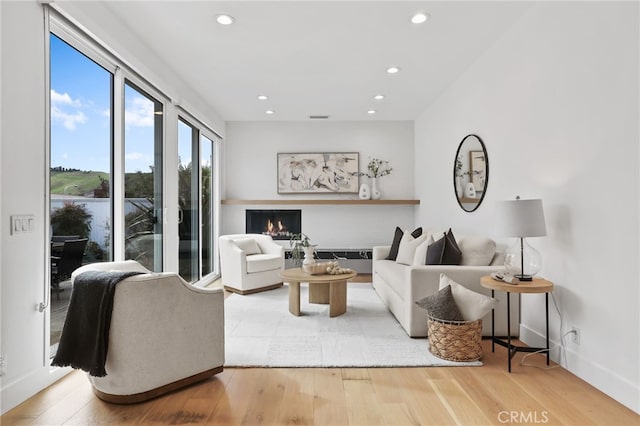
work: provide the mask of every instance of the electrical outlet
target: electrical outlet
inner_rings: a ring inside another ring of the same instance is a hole
[[[581,332],[579,331],[581,330],[574,326],[570,329],[571,339],[571,340],[574,344],[579,345],[580,343]]]
[[[6,374],[7,368],[7,355],[5,354],[0,354],[0,376],[4,376]]]

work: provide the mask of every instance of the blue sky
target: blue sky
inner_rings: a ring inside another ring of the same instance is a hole
[[[111,127],[110,123],[112,74],[52,34],[51,44],[51,165],[86,170],[109,172],[111,153]],[[149,172],[149,166],[153,164],[153,138],[154,126],[153,103],[130,86],[125,86],[125,171],[130,172],[136,171]]]

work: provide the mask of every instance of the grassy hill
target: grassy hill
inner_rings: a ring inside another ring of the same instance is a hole
[[[97,171],[81,171],[77,170],[65,171],[55,169],[51,169],[50,181],[51,187],[51,194],[66,195],[86,195],[92,197],[108,197],[109,189],[107,184],[103,189],[103,195],[99,195],[101,186],[101,178],[106,181],[110,181],[109,173]],[[153,173],[131,172],[133,173],[125,173],[125,197],[146,197],[151,198],[154,196],[153,189]]]
[[[52,170],[50,178],[51,194],[65,194],[65,187],[67,195],[82,195],[86,193],[93,193],[93,190],[100,187],[100,178],[110,180],[108,173],[97,171],[58,171]]]

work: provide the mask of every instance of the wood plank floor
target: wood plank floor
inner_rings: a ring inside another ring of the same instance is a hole
[[[317,369],[289,368],[264,369],[260,368],[228,369],[213,378],[148,402],[134,405],[116,405],[103,402],[94,396],[84,372],[75,371],[1,417],[0,425],[78,425],[191,424],[228,425],[442,425],[493,425],[516,424],[583,425],[640,425],[639,416],[562,368],[545,369],[545,356],[537,355],[528,358],[527,363],[537,365],[532,367],[518,365],[524,354],[515,355],[512,374],[506,372],[506,350],[499,346],[492,354],[490,341],[483,340],[483,367]],[[362,282],[370,282],[370,275],[361,277]],[[221,285],[218,279],[212,286]]]
[[[123,425],[146,424],[280,425],[491,425],[514,424],[585,425],[640,425],[639,416],[562,368],[545,369],[544,356],[536,355],[526,361],[542,368],[519,366],[523,354],[516,354],[512,374],[506,373],[506,351],[499,346],[492,354],[490,341],[483,340],[483,367],[319,369],[282,368],[266,369],[259,368],[229,369],[211,379],[151,401],[135,405],[116,405],[103,402],[93,395],[84,372],[75,371],[6,414],[0,418],[1,425],[79,425],[106,424]]]

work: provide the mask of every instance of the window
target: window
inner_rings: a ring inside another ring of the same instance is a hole
[[[112,100],[113,74],[68,44],[56,35],[50,34],[50,161],[49,167],[50,187],[51,287],[51,316],[50,343],[55,349],[62,330],[71,291],[69,280],[70,273],[82,263],[108,261],[112,259],[112,198],[109,184],[112,176],[111,157],[113,137],[112,127],[113,107]],[[78,244],[75,240],[85,240]]]
[[[216,147],[215,138],[203,135],[203,130],[180,117],[178,128],[178,141],[179,163],[178,168],[179,184],[179,239],[180,243],[179,256],[179,268],[180,274],[187,282],[193,282],[203,277],[216,272],[216,225],[216,218],[218,201],[216,191],[217,175],[214,167]]]
[[[217,219],[220,208],[216,157],[219,141],[213,132],[185,110],[180,109],[189,119],[177,117],[176,107],[154,86],[120,60],[119,56],[85,34],[62,17],[54,13],[50,15],[50,162],[49,166],[50,208],[52,308],[50,341],[54,352],[64,323],[70,293],[69,270],[61,274],[54,260],[61,256],[67,239],[85,239],[87,245],[73,270],[82,264],[103,261],[133,259],[152,271],[176,270],[191,284],[217,273]],[[164,224],[163,218],[169,202],[173,207],[177,197],[181,223]],[[165,144],[178,144],[179,158],[164,158]],[[177,134],[165,128],[167,122],[178,123]],[[165,188],[173,199],[165,199]],[[168,114],[178,121],[166,120]]]
[[[162,174],[163,104],[150,96],[128,80],[125,85],[124,168],[124,195],[125,199],[124,212],[124,221],[125,259],[134,259],[150,270],[162,272],[162,237],[163,233],[162,214]]]
[[[205,136],[201,135],[200,140],[201,200],[202,205],[201,226],[202,232],[201,271],[201,276],[206,276],[214,271],[214,212],[213,206],[214,202],[214,195],[213,191],[214,187],[213,171],[214,157],[214,145],[213,141]]]

